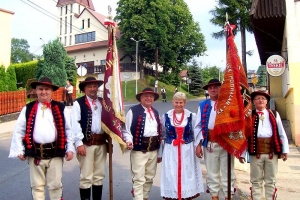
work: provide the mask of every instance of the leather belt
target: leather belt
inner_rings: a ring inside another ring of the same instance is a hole
[[[84,142],[84,144],[88,146],[95,145],[102,145],[107,143],[107,134],[103,133],[104,134],[97,134],[94,133],[90,134],[90,137],[88,141]]]
[[[53,142],[51,143],[45,143],[41,144],[39,143],[35,143],[35,147],[36,151],[35,154],[35,158],[42,159],[49,159],[53,158],[55,154],[56,144],[57,143]]]
[[[212,130],[208,129],[208,141],[211,142],[215,142],[213,143],[217,142],[213,139],[212,138]]]
[[[268,138],[257,138],[257,153],[260,154],[268,154],[273,153],[273,147],[272,138],[270,137]]]
[[[142,148],[141,152],[142,151],[143,152],[147,152],[157,150],[159,147],[159,137],[157,136],[153,136],[151,137],[143,137]]]

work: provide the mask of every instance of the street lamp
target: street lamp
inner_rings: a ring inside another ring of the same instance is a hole
[[[144,41],[144,39],[140,40],[135,40],[132,36],[130,39],[136,42],[136,95],[138,93],[137,88],[137,75],[138,61],[138,44],[140,41]]]

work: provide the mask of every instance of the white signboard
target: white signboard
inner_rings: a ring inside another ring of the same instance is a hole
[[[87,69],[83,66],[81,64],[81,66],[77,68],[77,74],[80,76],[85,76],[87,73]]]
[[[267,72],[272,76],[281,76],[284,72],[286,67],[285,63],[285,59],[278,55],[272,55],[274,56],[270,56],[267,60],[266,65]]]

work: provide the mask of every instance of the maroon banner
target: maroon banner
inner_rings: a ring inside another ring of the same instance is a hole
[[[116,39],[115,34],[116,30],[114,26],[113,28],[114,23],[108,23],[108,47],[106,60],[104,80],[103,103],[102,116],[101,114],[102,122],[102,128],[111,138],[119,143],[121,148],[122,152],[124,152],[126,145],[122,138],[121,129],[125,120],[125,115],[123,102],[121,81],[120,80],[120,73],[118,53],[116,43]]]

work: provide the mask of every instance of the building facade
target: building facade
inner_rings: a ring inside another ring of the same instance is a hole
[[[262,65],[266,65],[267,58],[273,55],[279,55],[285,58],[287,68],[286,69],[283,75],[275,77],[273,76],[269,76],[269,85],[271,98],[273,98],[275,102],[275,107],[283,119],[289,119],[293,139],[296,145],[300,145],[300,95],[300,70],[299,72],[300,64],[300,0],[253,0],[250,15],[250,17]]]
[[[4,65],[5,69],[6,68],[9,66],[11,57],[11,39],[12,19],[12,15],[14,15],[14,12],[3,9],[0,8],[0,27],[4,27],[6,28],[1,28],[0,47],[0,65]]]

